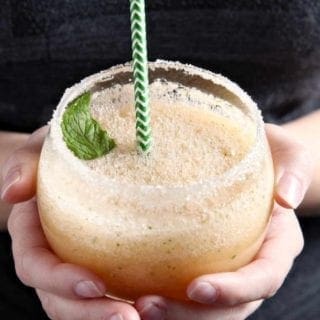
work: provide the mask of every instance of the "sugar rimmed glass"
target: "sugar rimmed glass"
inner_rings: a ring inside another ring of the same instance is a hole
[[[225,99],[237,107],[241,113],[255,124],[256,132],[254,141],[248,153],[239,163],[220,176],[184,185],[171,186],[132,184],[122,182],[99,175],[71,153],[63,142],[60,126],[61,117],[68,103],[86,91],[95,91],[118,84],[132,83],[131,64],[121,65],[88,77],[66,91],[59,104],[51,122],[51,127],[43,148],[39,165],[38,184],[38,204],[42,226],[51,247],[62,260],[84,266],[95,272],[104,279],[110,295],[124,299],[133,300],[142,295],[152,293],[185,300],[187,284],[194,278],[202,274],[235,270],[251,261],[261,246],[268,223],[273,202],[273,166],[260,112],[249,96],[235,84],[224,77],[199,68],[174,62],[158,61],[150,64],[150,82],[160,79],[178,83],[184,88],[195,88],[207,94]],[[242,121],[230,114],[229,119]]]

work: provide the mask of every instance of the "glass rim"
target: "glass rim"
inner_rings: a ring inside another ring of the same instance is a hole
[[[191,193],[191,192],[204,190],[210,188],[211,192],[222,186],[225,187],[237,181],[244,179],[249,173],[253,172],[260,162],[263,154],[261,150],[264,137],[264,125],[261,113],[256,104],[246,92],[235,83],[220,74],[188,64],[162,60],[157,60],[148,64],[150,70],[155,70],[161,68],[167,70],[178,71],[193,75],[199,76],[203,79],[211,81],[213,85],[220,86],[232,95],[238,99],[247,110],[252,118],[256,126],[256,135],[252,145],[244,157],[235,165],[221,174],[205,179],[201,179],[187,183],[172,185],[133,183],[110,178],[92,169],[75,156],[67,147],[63,139],[61,127],[61,122],[62,116],[69,102],[95,86],[99,82],[103,82],[113,79],[116,74],[123,72],[128,72],[132,73],[132,67],[131,62],[117,65],[89,76],[74,85],[66,90],[53,114],[50,124],[50,129],[48,135],[52,140],[54,148],[70,166],[76,170],[82,179],[86,179],[86,182],[101,185],[105,188],[109,187],[115,190],[121,191],[131,189],[133,193],[138,190],[141,192],[163,192],[167,194]]]

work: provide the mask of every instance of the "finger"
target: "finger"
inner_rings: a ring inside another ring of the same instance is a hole
[[[129,320],[139,320],[140,318],[135,308],[128,304],[123,302],[115,301],[105,298],[86,300],[69,300],[40,290],[36,290],[43,308],[51,320]]]
[[[34,196],[36,191],[36,179],[37,169],[40,153],[44,138],[48,130],[48,126],[45,126],[34,132],[22,147],[14,151],[7,161],[4,163],[2,171],[3,183],[1,190],[1,199],[10,203],[15,203],[27,200]]]
[[[81,267],[61,262],[50,250],[47,243],[41,228],[36,203],[32,199],[30,201],[15,205],[9,218],[8,227],[12,240],[12,247],[17,275],[24,284],[66,297],[75,299],[80,297],[85,298],[100,297],[104,295],[106,291],[104,283],[96,275]]]
[[[278,206],[272,217],[266,238],[259,252],[254,261],[234,272],[219,273],[208,275],[204,275],[194,280],[189,286],[187,292],[190,299],[199,302],[207,304],[221,304],[231,306],[247,302],[268,298],[274,295],[281,286],[291,267],[294,259],[301,252],[303,245],[303,237],[296,217],[292,211]]]
[[[273,157],[276,175],[276,191],[275,198],[278,203],[284,207],[289,208],[296,208],[302,201],[312,179],[314,164],[311,156],[305,147],[301,144],[292,139],[290,135],[281,127],[269,124],[265,126]]]
[[[139,313],[142,320],[206,320],[210,319],[229,320],[241,320],[245,319],[257,309],[262,303],[262,301],[255,301],[231,307],[221,306],[207,306],[194,303],[180,302],[163,298],[164,297],[152,296],[146,296],[140,299],[134,304]]]

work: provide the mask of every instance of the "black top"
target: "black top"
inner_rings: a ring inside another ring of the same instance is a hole
[[[294,118],[319,106],[320,90],[319,80],[320,68],[320,2],[316,0],[265,0],[149,0],[147,4],[147,19],[150,60],[160,58],[194,64],[225,75],[237,82],[259,103],[267,121],[280,122]],[[131,60],[129,16],[128,0],[68,0],[5,0],[1,2],[0,15],[0,128],[5,129],[33,130],[47,121],[65,88],[78,81],[83,77],[115,64]]]
[[[147,20],[150,61],[159,58],[194,64],[222,74],[239,83],[258,103],[267,121],[282,122],[295,118],[320,106],[320,1],[312,0],[147,0]],[[10,130],[31,131],[48,121],[65,88],[70,86],[84,77],[115,64],[131,60],[129,16],[128,0],[2,0],[0,7],[0,130]],[[266,302],[260,310],[249,319],[256,320],[313,320],[320,319],[320,265],[319,237],[320,218],[302,221],[306,240],[305,252],[300,256],[289,278],[276,297]],[[5,232],[0,237],[0,317],[12,320],[46,319],[32,290],[25,287],[15,277],[12,259],[10,255],[10,240]]]

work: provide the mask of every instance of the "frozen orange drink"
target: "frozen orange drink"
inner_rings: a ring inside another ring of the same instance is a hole
[[[157,294],[178,299],[186,299],[186,287],[194,278],[203,274],[235,270],[251,261],[261,246],[272,208],[274,179],[273,166],[260,113],[252,99],[235,84],[224,77],[199,68],[174,62],[158,61],[149,64],[151,121],[153,137],[152,151],[147,155],[139,153],[136,147],[134,101],[131,64],[120,65],[89,77],[67,90],[59,104],[51,122],[51,128],[42,150],[38,176],[38,203],[42,225],[46,236],[54,252],[64,261],[87,267],[104,279],[110,295],[132,301],[145,294]],[[114,140],[116,145],[109,153],[92,160],[79,160],[66,146],[61,128],[61,121],[69,103],[86,92],[90,94],[90,114]]]

